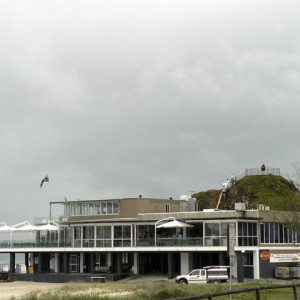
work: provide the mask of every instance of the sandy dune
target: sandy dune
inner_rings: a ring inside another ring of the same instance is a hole
[[[39,290],[47,290],[52,289],[58,287],[62,285],[62,283],[51,283],[31,282],[19,281],[16,281],[12,282],[0,282],[0,300],[5,300],[9,299],[13,296],[17,298],[23,295],[32,291]]]

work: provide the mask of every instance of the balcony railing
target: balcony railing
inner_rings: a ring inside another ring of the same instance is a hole
[[[158,237],[155,244],[155,238],[137,238],[135,242],[130,239],[95,239],[97,240],[90,239],[86,239],[82,240],[78,239],[73,242],[75,243],[69,242],[59,241],[59,245],[57,241],[47,242],[43,241],[38,242],[33,240],[4,240],[0,241],[0,249],[15,248],[46,248],[63,247],[86,248],[99,248],[122,247],[200,247],[223,246],[227,246],[227,237],[187,237],[181,240],[176,238],[164,237]]]
[[[12,241],[8,240],[4,240],[0,241],[0,249],[15,248],[45,248],[64,247],[72,247],[72,246],[71,242],[65,242],[63,243],[59,242],[59,246],[57,241],[49,242],[37,242],[33,240],[16,240]]]

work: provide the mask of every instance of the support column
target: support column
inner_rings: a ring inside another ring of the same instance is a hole
[[[134,252],[136,253],[134,253],[133,262],[133,274],[139,274],[139,253]]]
[[[174,277],[174,257],[173,253],[169,252],[168,255],[168,279],[173,279]]]
[[[24,262],[26,267],[26,271],[28,274],[29,267],[28,269],[29,265],[28,258],[29,258],[29,254],[27,253],[25,253],[25,262]]]
[[[63,271],[64,273],[68,273],[68,253],[64,253],[63,256]]]
[[[79,258],[79,271],[80,273],[84,273],[86,267],[85,262],[84,253],[80,253]],[[84,267],[85,265],[85,269]]]
[[[55,253],[55,262],[54,271],[55,273],[59,273],[60,271],[60,262],[59,264],[60,260],[60,253]]]
[[[257,250],[258,251],[253,251],[253,265],[254,279],[260,279],[260,274],[259,257],[259,251]]]
[[[225,254],[224,252],[219,252],[219,265],[221,266],[225,266],[226,265],[226,261]]]
[[[10,253],[10,273],[15,273],[15,253]]]
[[[107,262],[109,267],[112,266],[113,266],[113,257],[112,253],[108,253],[107,258]]]
[[[42,265],[43,261],[42,257],[42,253],[38,253],[38,268],[37,273],[42,273]]]
[[[117,274],[121,275],[122,273],[122,253],[118,252],[117,254],[116,252],[117,260]]]
[[[240,283],[244,282],[244,256],[242,252],[237,252],[237,275],[238,283]]]
[[[93,271],[95,268],[95,253],[90,253],[90,262],[88,270],[88,272],[93,272]]]
[[[190,267],[190,254],[186,252],[182,252],[184,253],[180,253],[180,274],[188,274],[191,268]]]

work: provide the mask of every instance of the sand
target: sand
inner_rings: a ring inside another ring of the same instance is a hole
[[[17,298],[35,290],[41,290],[43,291],[53,289],[62,285],[62,283],[48,283],[34,282],[18,281],[14,281],[12,282],[0,282],[0,300],[5,300],[10,299],[13,295],[16,299]]]

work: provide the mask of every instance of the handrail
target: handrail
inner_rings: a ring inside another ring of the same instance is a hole
[[[256,300],[260,300],[260,291],[267,290],[277,289],[286,288],[293,288],[293,292],[294,300],[297,300],[297,292],[296,287],[300,287],[300,283],[296,284],[284,285],[269,286],[261,287],[260,286],[248,288],[232,290],[227,291],[223,292],[210,293],[206,294],[189,296],[184,297],[172,298],[167,298],[163,300],[194,300],[207,299],[211,300],[215,297],[237,294],[249,292],[256,292]]]

